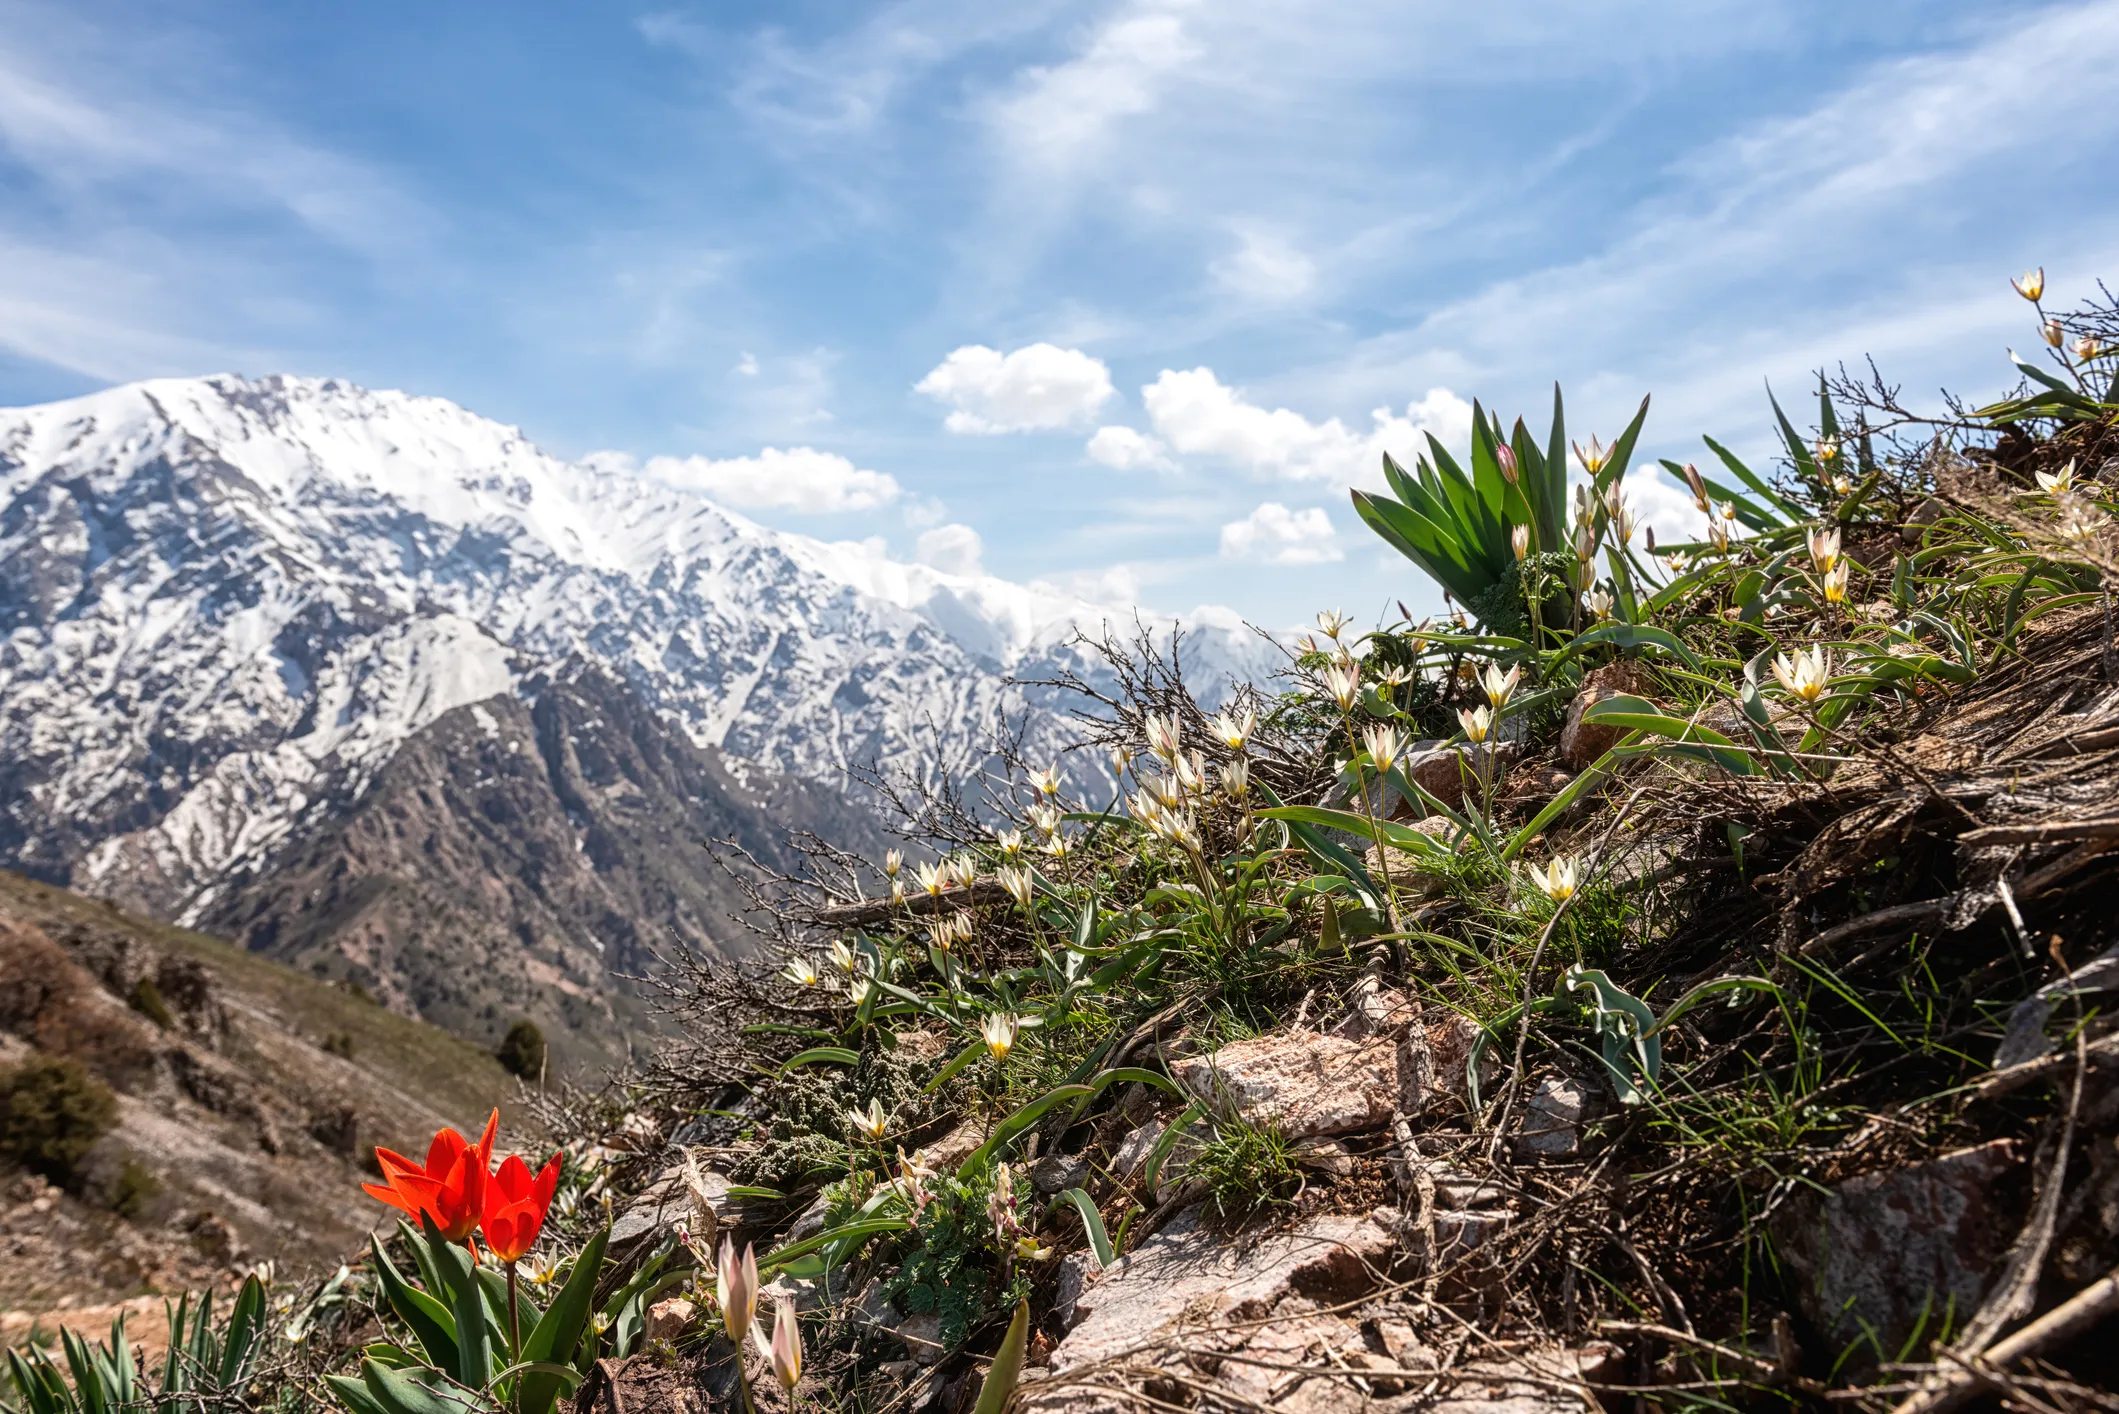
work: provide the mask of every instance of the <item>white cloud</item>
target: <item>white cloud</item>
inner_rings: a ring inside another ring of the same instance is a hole
[[[1099,429],[1087,442],[1086,451],[1093,460],[1119,471],[1148,470],[1173,473],[1179,466],[1168,456],[1166,447],[1160,440],[1145,435],[1133,428],[1121,425],[1109,425]]]
[[[1142,581],[1138,568],[1125,563],[1097,569],[1068,571],[1031,581],[1031,588],[1048,589],[1107,609],[1136,610],[1141,607]]]
[[[1116,394],[1104,363],[1080,351],[1039,342],[1006,354],[983,345],[960,346],[915,386],[915,390],[953,407],[944,425],[954,433],[983,434],[1062,429],[1085,423]]]
[[[1250,560],[1279,565],[1310,565],[1334,562],[1344,558],[1328,514],[1321,507],[1292,510],[1279,502],[1264,502],[1242,520],[1223,525],[1220,536],[1220,552],[1225,559]]]
[[[1288,241],[1272,233],[1254,229],[1241,232],[1239,249],[1210,265],[1209,272],[1223,288],[1244,299],[1259,303],[1284,303],[1309,293],[1316,281],[1315,262]]]
[[[753,353],[747,350],[741,352],[738,363],[730,370],[735,374],[747,377],[755,377],[759,374],[760,368],[759,361]]]
[[[1101,145],[1117,121],[1153,111],[1168,80],[1204,52],[1176,11],[1184,5],[1152,2],[1131,5],[1096,30],[1077,56],[1059,65],[1031,67],[1021,73],[1019,90],[991,110],[991,121],[1015,160],[1050,172],[1074,167]]]
[[[951,523],[923,532],[916,541],[915,558],[918,563],[948,574],[976,577],[985,573],[982,561],[983,541],[975,529],[959,523]]]
[[[1287,408],[1268,410],[1248,401],[1241,390],[1222,384],[1211,369],[1202,367],[1183,372],[1167,369],[1141,393],[1157,432],[1179,453],[1220,457],[1257,474],[1295,481],[1314,480],[1366,485],[1379,484],[1382,453],[1388,451],[1406,465],[1425,445],[1423,434],[1431,432],[1447,445],[1462,445],[1470,439],[1470,406],[1445,388],[1433,388],[1400,416],[1383,407],[1372,412],[1374,426],[1364,434],[1350,430],[1336,417],[1318,424]]]
[[[869,510],[897,499],[902,488],[889,474],[861,468],[842,455],[802,446],[785,449],[766,447],[757,455],[724,459],[658,456],[637,467],[640,473],[666,484],[700,492],[730,505],[754,509],[780,509],[806,514]],[[624,453],[593,453],[588,460],[600,465],[634,469],[636,463]]]

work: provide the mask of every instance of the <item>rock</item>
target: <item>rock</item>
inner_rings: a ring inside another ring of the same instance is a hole
[[[1904,1168],[1851,1178],[1823,1194],[1806,1194],[1791,1202],[1774,1226],[1783,1257],[1800,1279],[1793,1284],[1804,1313],[1836,1351],[1873,1330],[1885,1354],[1868,1358],[1894,1358],[1927,1309],[1929,1331],[1941,1331],[1941,1312],[1954,1311],[1959,1322],[1979,1304],[1990,1271],[2016,1226],[1993,1200],[1992,1186],[2018,1162],[2010,1140],[1997,1140]]]
[[[894,1332],[916,1362],[923,1366],[933,1365],[940,1360],[945,1351],[940,1339],[940,1317],[932,1312],[905,1317],[896,1327]]]
[[[1432,1085],[1435,1091],[1469,1102],[1468,1067],[1472,1051],[1482,1031],[1477,1023],[1460,1013],[1447,1012],[1428,1022],[1424,1028],[1432,1060]],[[1499,1060],[1490,1046],[1480,1064],[1480,1087],[1482,1099],[1491,1098],[1500,1067]]]
[[[1476,1360],[1459,1367],[1454,1377],[1431,1403],[1423,1404],[1423,1414],[1557,1414],[1561,1411],[1598,1411],[1601,1407],[1586,1387],[1575,1390],[1555,1387],[1555,1381],[1584,1387],[1590,1381],[1610,1381],[1620,1370],[1621,1352],[1606,1342],[1571,1348],[1555,1346],[1518,1353],[1503,1359]],[[1528,1383],[1523,1376],[1533,1377],[1540,1383]]]
[[[1415,1113],[1420,1097],[1402,1095],[1398,1045],[1386,1036],[1358,1040],[1302,1029],[1293,1029],[1230,1044],[1211,1054],[1177,1062],[1172,1071],[1189,1092],[1215,1106],[1222,1115],[1237,1115],[1249,1123],[1274,1123],[1291,1139],[1359,1131],[1387,1124],[1402,1106]]]
[[[1643,681],[1641,672],[1635,665],[1623,661],[1595,669],[1586,674],[1580,689],[1570,704],[1560,738],[1560,752],[1567,765],[1578,772],[1592,764],[1614,745],[1624,733],[1621,728],[1585,721],[1583,716],[1591,706],[1620,695],[1639,695]]]
[[[669,1298],[652,1304],[647,1310],[644,1331],[646,1340],[650,1342],[673,1342],[691,1328],[697,1318],[698,1310],[694,1303],[684,1298]]]
[[[1055,1375],[1089,1367],[1158,1338],[1264,1317],[1290,1295],[1327,1303],[1356,1298],[1383,1279],[1397,1240],[1394,1230],[1373,1216],[1318,1216],[1289,1231],[1230,1239],[1202,1228],[1200,1208],[1185,1212],[1116,1263],[1078,1295],[1074,1306],[1079,1322],[1052,1352],[1048,1366]]]
[[[1030,1174],[1032,1185],[1039,1193],[1050,1196],[1080,1185],[1089,1176],[1090,1164],[1086,1156],[1071,1156],[1055,1153],[1040,1160],[1032,1166]]]
[[[1468,785],[1476,795],[1482,774],[1490,770],[1497,777],[1521,754],[1521,748],[1514,742],[1500,741],[1477,747],[1461,744],[1414,751],[1407,757],[1405,769],[1411,780],[1449,807],[1455,808],[1463,803]]]
[[[1348,998],[1348,1015],[1333,1029],[1333,1034],[1349,1040],[1361,1040],[1376,1036],[1395,1035],[1420,1018],[1419,1008],[1400,990],[1384,987],[1374,973],[1365,973],[1355,984]]]
[[[923,1147],[915,1156],[924,1165],[942,1172],[953,1172],[984,1142],[986,1127],[981,1121],[968,1121],[933,1143]]]
[[[796,1277],[783,1273],[761,1289],[761,1296],[768,1302],[783,1298],[793,1303],[800,1313],[836,1306],[846,1301],[851,1294],[849,1269],[826,1269],[815,1277]]]
[[[1532,764],[1510,771],[1500,792],[1501,799],[1520,805],[1541,804],[1558,796],[1575,778],[1574,774],[1551,764]]]
[[[1066,1254],[1061,1260],[1052,1310],[1062,1329],[1071,1329],[1077,1318],[1080,1298],[1091,1282],[1099,1275],[1093,1254],[1085,1251]]]
[[[1579,1152],[1582,1124],[1588,1107],[1588,1093],[1582,1085],[1570,1078],[1549,1075],[1540,1079],[1529,1097],[1513,1143],[1517,1153],[1524,1156],[1569,1157]]]
[[[1160,1120],[1151,1120],[1128,1132],[1120,1143],[1112,1162],[1112,1172],[1120,1181],[1130,1178],[1146,1161],[1160,1137],[1164,1126]]]
[[[1311,1138],[1294,1146],[1293,1157],[1300,1166],[1335,1176],[1347,1176],[1354,1172],[1355,1165],[1352,1153],[1343,1143],[1333,1139]]]

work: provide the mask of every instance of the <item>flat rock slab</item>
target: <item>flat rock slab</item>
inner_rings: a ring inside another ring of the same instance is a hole
[[[1960,1322],[1977,1307],[1997,1258],[2015,1230],[2014,1214],[2000,1210],[1991,1187],[2018,1162],[2011,1141],[1998,1140],[1918,1164],[1846,1180],[1825,1194],[1792,1202],[1776,1226],[1783,1256],[1801,1280],[1795,1286],[1808,1319],[1843,1344],[1873,1329],[1893,1359],[1928,1307],[1930,1330],[1941,1330],[1941,1313],[1952,1308]]]
[[[1402,1094],[1399,1046],[1391,1037],[1378,1035],[1359,1039],[1307,1030],[1289,1030],[1234,1043],[1211,1054],[1178,1061],[1172,1068],[1181,1085],[1224,1115],[1277,1126],[1291,1139],[1360,1131],[1386,1125],[1401,1108],[1416,1113],[1418,1097]]]
[[[1313,1217],[1293,1230],[1232,1238],[1200,1227],[1202,1209],[1194,1207],[1100,1274],[1090,1274],[1075,1302],[1076,1326],[1051,1353],[1048,1370],[1057,1377],[1195,1327],[1213,1327],[1264,1316],[1291,1293],[1326,1301],[1351,1298],[1377,1284],[1398,1241],[1394,1231],[1373,1215]]]

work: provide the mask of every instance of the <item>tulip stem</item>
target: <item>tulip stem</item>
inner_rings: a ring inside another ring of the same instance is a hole
[[[511,1360],[519,1360],[521,1353],[521,1342],[519,1324],[516,1262],[509,1262],[507,1266],[509,1320],[511,1347]]]

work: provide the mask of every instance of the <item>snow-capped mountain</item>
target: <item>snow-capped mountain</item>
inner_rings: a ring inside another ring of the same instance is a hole
[[[1003,715],[1022,719],[1035,750],[1055,753],[1070,736],[1061,712],[1008,683],[1083,664],[1067,638],[1116,615],[1045,590],[888,561],[869,549],[777,532],[619,465],[560,461],[509,429],[444,401],[314,379],[217,377],[144,382],[0,416],[0,862],[187,919],[203,919],[359,799],[407,743],[449,714],[497,697],[529,698],[573,664],[620,684],[740,783],[762,771],[843,786],[850,765],[958,773],[980,765]],[[1193,624],[1187,664],[1204,681],[1262,675],[1277,657],[1241,624]]]

